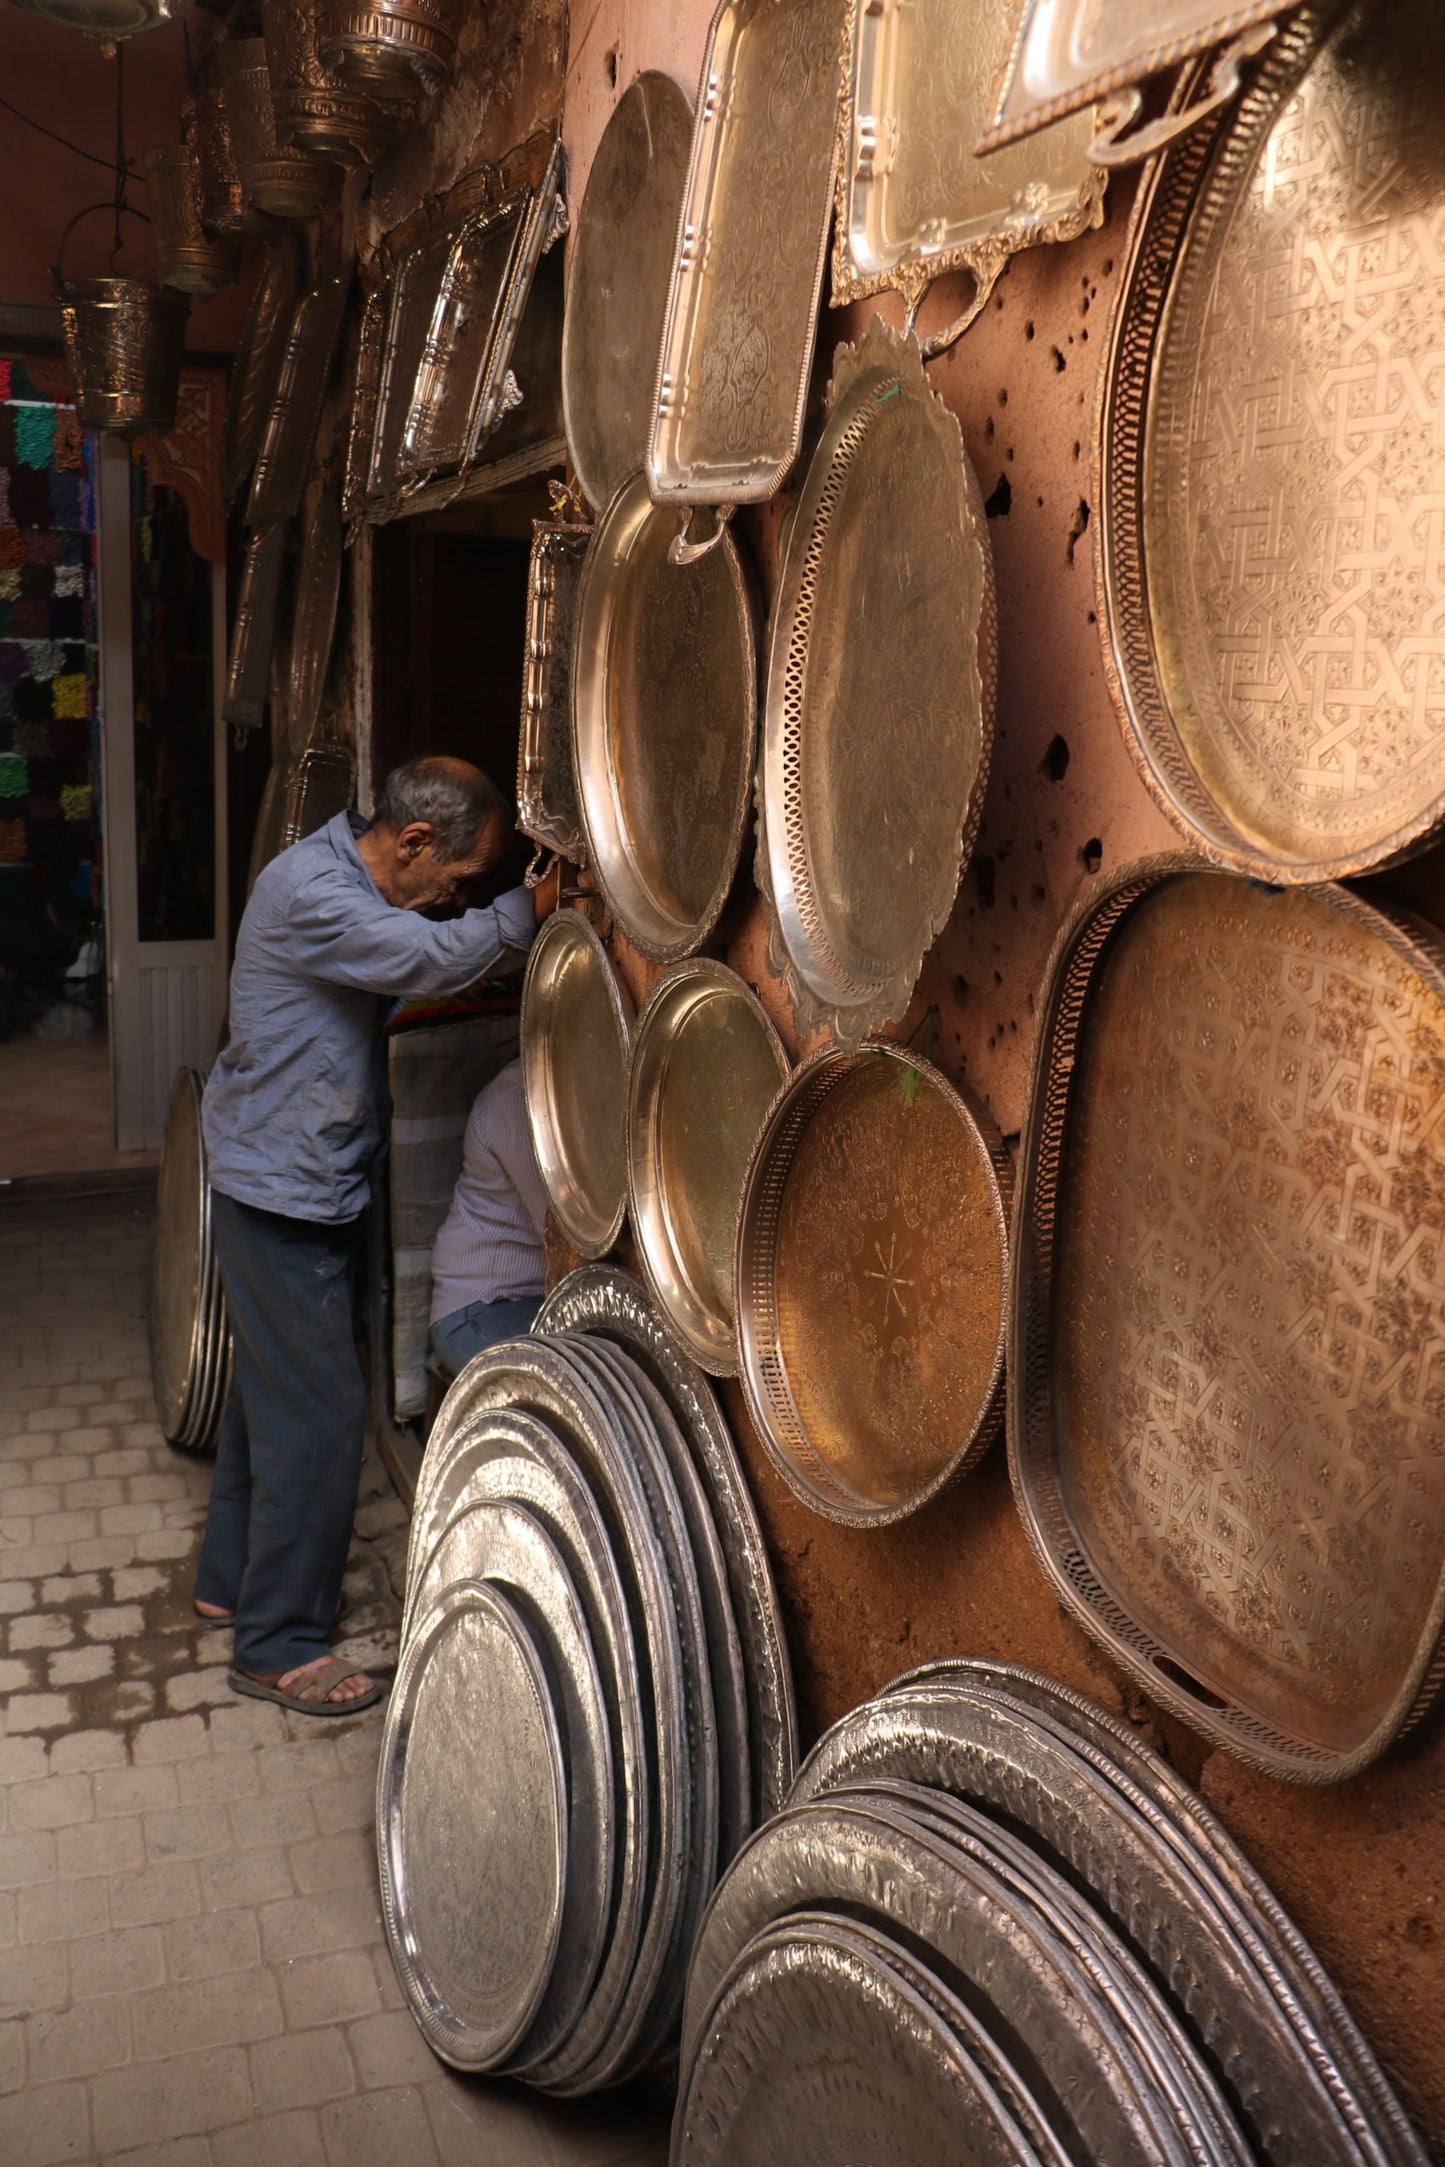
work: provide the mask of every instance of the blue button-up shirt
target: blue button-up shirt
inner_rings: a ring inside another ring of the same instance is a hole
[[[208,1080],[203,1103],[203,1125],[212,1187],[246,1204],[308,1221],[343,1222],[356,1218],[369,1198],[368,1168],[381,1143],[379,1072],[382,1025],[391,1000],[452,994],[492,971],[520,964],[535,934],[533,897],[523,888],[504,893],[494,905],[439,922],[386,903],[355,847],[363,826],[354,815],[343,813],[269,863],[258,879],[241,923],[230,985],[230,1037]]]

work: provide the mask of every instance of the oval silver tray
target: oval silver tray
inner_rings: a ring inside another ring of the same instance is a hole
[[[539,1166],[552,1208],[566,1236],[585,1257],[602,1256],[617,1239],[626,1211],[626,1113],[632,1006],[595,931],[579,912],[563,908],[545,921],[532,947],[524,981],[521,1016],[521,1056],[528,1118]]]

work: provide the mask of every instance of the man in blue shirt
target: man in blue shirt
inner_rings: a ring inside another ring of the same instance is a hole
[[[230,1037],[211,1074],[203,1102],[215,1245],[235,1348],[235,1379],[222,1422],[195,1599],[200,1615],[235,1625],[232,1688],[318,1717],[353,1714],[379,1697],[383,1688],[328,1653],[353,1521],[364,1439],[365,1390],[353,1336],[350,1270],[358,1218],[369,1198],[369,1168],[381,1142],[379,1074],[382,1020],[395,998],[452,994],[489,973],[521,964],[557,886],[505,892],[493,906],[437,920],[499,861],[507,832],[506,804],[486,776],[462,760],[428,757],[389,775],[370,826],[347,812],[276,858],[260,875],[240,926],[230,985]]]

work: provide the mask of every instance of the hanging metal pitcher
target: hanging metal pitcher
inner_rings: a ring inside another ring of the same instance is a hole
[[[68,280],[64,273],[65,246],[76,223],[97,210],[148,219],[125,204],[99,203],[80,211],[65,227],[52,276],[79,419],[86,426],[124,436],[167,432],[175,422],[185,329],[190,304],[188,295],[143,280],[113,275]]]

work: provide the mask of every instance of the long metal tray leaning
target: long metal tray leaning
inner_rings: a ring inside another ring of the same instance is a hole
[[[587,864],[572,751],[571,685],[573,637],[582,570],[591,530],[588,526],[535,521],[529,567],[526,634],[516,796],[518,828],[542,850],[552,851],[576,866]]]
[[[664,329],[648,465],[649,484],[656,501],[719,506],[766,499],[777,491],[798,450],[810,372],[831,205],[845,0],[721,0],[711,24],[700,80],[688,175]]]
[[[986,111],[998,41],[1002,38],[1012,0],[884,0],[852,0],[845,65],[846,94],[840,120],[839,168],[831,285],[835,307],[890,287],[902,291],[913,317],[930,282],[947,272],[967,270],[975,283],[967,306],[947,329],[928,340],[925,352],[941,351],[977,318],[1012,255],[1030,246],[1068,241],[1102,222],[1107,173],[1089,157],[1095,122],[1087,111],[1066,118],[1038,139],[980,159],[972,143]]]
[[[271,407],[255,463],[245,517],[249,527],[296,516],[310,470],[323,399],[340,338],[352,274],[350,265],[343,271],[322,276],[297,304]]]
[[[1243,65],[1266,47],[1293,0],[1252,0],[1222,8],[1216,0],[1115,0],[1101,7],[1097,0],[1013,0],[1011,27],[983,127],[974,146],[980,156],[1028,136],[1098,100],[1108,99],[1090,156],[1102,166],[1122,165],[1158,152],[1232,101],[1241,88]],[[1182,107],[1129,133],[1143,106],[1140,86],[1150,77],[1218,47],[1209,76]]]
[[[1009,1447],[1015,1492],[1028,1536],[1058,1597],[1152,1697],[1219,1744],[1272,1775],[1322,1785],[1366,1767],[1425,1712],[1445,1677],[1445,1425],[1434,1390],[1432,1349],[1445,1335],[1445,1300],[1433,1264],[1445,1201],[1445,1147],[1432,1118],[1445,1051],[1445,949],[1339,886],[1273,890],[1187,858],[1159,858],[1123,871],[1064,930],[1045,981],[1021,1163],[1009,1319]]]

